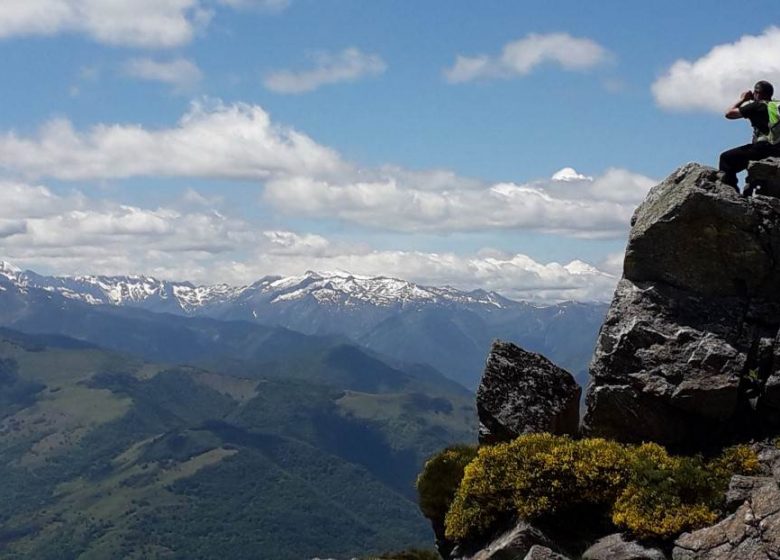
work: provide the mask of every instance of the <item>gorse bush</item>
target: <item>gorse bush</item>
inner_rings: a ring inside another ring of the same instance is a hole
[[[617,526],[627,528],[640,538],[656,537],[668,538],[688,529],[693,529],[712,523],[717,517],[716,511],[719,485],[700,457],[671,457],[664,448],[656,444],[644,444],[638,447],[626,449],[632,463],[632,474],[629,482],[619,495],[612,510],[612,520]]]
[[[720,456],[706,463],[699,457],[674,457],[669,455],[664,448],[656,444],[644,444],[638,447],[626,448],[633,461],[631,481],[621,493],[613,508],[612,519],[615,524],[628,529],[640,538],[671,538],[684,531],[703,527],[716,521],[726,488],[732,475],[736,474],[751,475],[761,471],[757,454],[749,446],[739,445],[725,449]]]
[[[457,542],[484,536],[499,523],[513,516],[531,520],[554,517],[557,513],[574,508],[592,508],[595,516],[608,510],[615,525],[631,531],[640,538],[668,538],[713,522],[716,518],[724,490],[732,473],[751,474],[758,471],[759,463],[755,453],[747,446],[730,447],[719,457],[707,463],[700,457],[674,457],[658,444],[624,445],[602,439],[572,440],[566,437],[547,434],[527,434],[507,443],[481,448],[475,459],[466,466],[453,499],[437,501],[436,513],[440,515],[445,501],[449,508],[445,517],[446,537]],[[417,482],[422,501],[427,503],[426,489]],[[453,479],[449,478],[446,485],[452,485]]]
[[[464,477],[446,518],[446,537],[456,540],[467,539],[485,533],[500,519],[511,513],[526,519],[533,519],[581,504],[610,504],[615,500],[617,492],[629,481],[630,465],[624,447],[619,444],[601,439],[574,440],[544,433],[524,435],[510,442],[480,449],[478,457],[465,470]]]

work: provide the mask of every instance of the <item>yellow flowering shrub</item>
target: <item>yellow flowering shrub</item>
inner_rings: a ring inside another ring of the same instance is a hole
[[[513,441],[479,449],[478,456],[464,468],[462,479],[446,514],[445,525],[447,538],[458,542],[485,535],[503,520],[514,517],[530,520],[552,516],[561,511],[579,506],[593,507],[594,513],[609,510],[615,525],[629,530],[639,537],[669,538],[683,531],[698,528],[716,521],[724,489],[732,473],[749,474],[758,470],[758,458],[748,446],[729,448],[719,457],[707,463],[700,457],[674,457],[658,444],[624,445],[598,438],[577,440],[544,433],[523,435]]]

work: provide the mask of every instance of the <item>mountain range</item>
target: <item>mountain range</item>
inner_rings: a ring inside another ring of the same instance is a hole
[[[391,278],[370,278],[341,273],[310,273],[292,278],[267,277],[247,287],[198,286],[143,277],[49,277],[1,263],[0,274],[0,478],[0,556],[12,558],[212,558],[216,556],[289,558],[340,557],[427,544],[431,538],[415,504],[414,480],[426,458],[445,445],[475,441],[477,424],[471,389],[477,383],[491,338],[499,337],[546,349],[574,372],[584,371],[604,311],[603,305],[570,303],[547,306],[512,301],[495,293],[426,287]]]
[[[494,292],[479,290],[466,292],[447,287],[428,287],[393,278],[360,276],[343,272],[320,273],[310,272],[294,277],[267,276],[248,286],[232,287],[227,285],[197,286],[188,282],[175,282],[144,276],[43,276],[31,271],[24,271],[0,260],[0,288],[21,297],[60,296],[67,306],[77,302],[92,306],[111,306],[184,316],[248,322],[273,327],[282,327],[306,334],[343,336],[364,347],[405,362],[426,364],[473,390],[478,384],[484,361],[493,339],[498,338],[514,341],[533,351],[542,352],[583,381],[606,304],[568,302],[550,305],[514,301]]]

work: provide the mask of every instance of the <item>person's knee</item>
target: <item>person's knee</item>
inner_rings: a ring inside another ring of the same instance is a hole
[[[730,154],[730,151],[727,151],[720,154],[719,159],[719,169],[722,171],[730,171],[733,167],[733,154]]]

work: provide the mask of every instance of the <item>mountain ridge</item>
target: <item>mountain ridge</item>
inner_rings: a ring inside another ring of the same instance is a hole
[[[196,285],[189,281],[165,280],[141,274],[115,275],[59,275],[49,276],[22,269],[3,259],[0,263],[0,274],[21,286],[29,286],[57,292],[64,296],[91,304],[138,305],[151,298],[174,299],[183,313],[190,314],[210,305],[232,302],[242,303],[253,295],[268,294],[270,303],[301,299],[310,295],[322,303],[338,303],[343,300],[333,296],[342,295],[351,300],[361,301],[381,306],[449,302],[488,305],[499,307],[522,305],[540,308],[552,306],[557,304],[540,304],[508,298],[494,291],[479,289],[467,291],[448,286],[436,287],[382,275],[370,276],[355,274],[345,271],[307,271],[303,274],[290,276],[267,275],[246,286],[232,286],[228,284]]]

